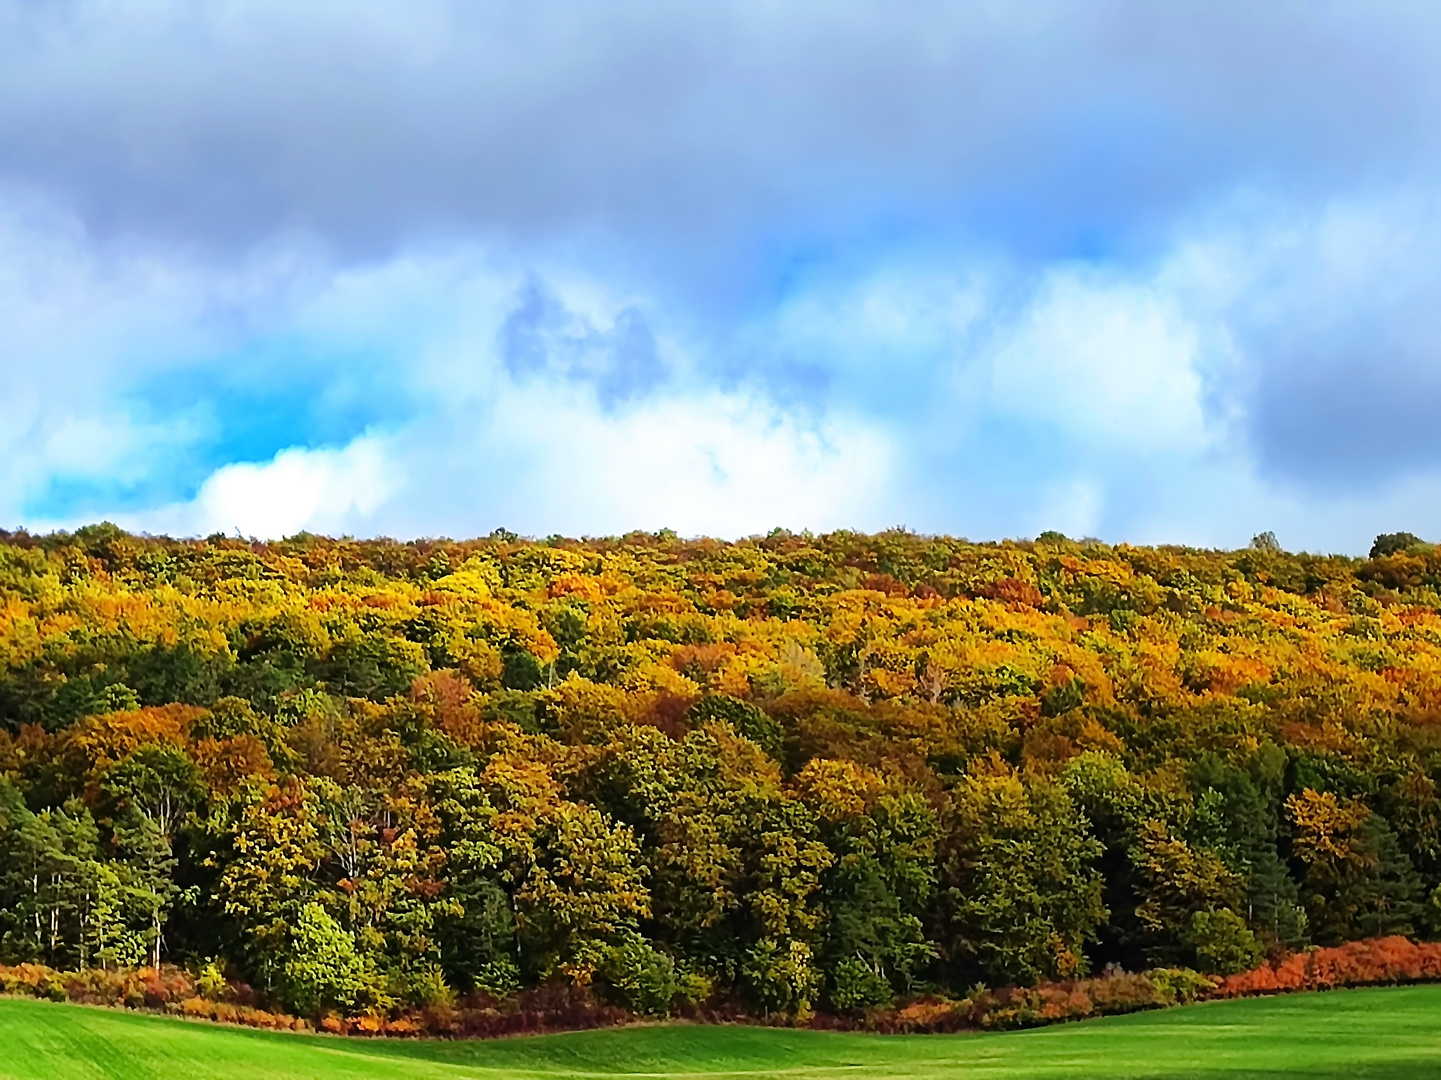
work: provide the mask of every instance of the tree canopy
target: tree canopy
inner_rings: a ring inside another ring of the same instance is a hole
[[[978,543],[903,533],[775,534],[729,544],[653,533],[595,540],[358,541],[301,535],[279,543],[136,537],[102,524],[69,534],[0,536],[0,958],[76,966],[215,960],[299,1013],[371,1012],[558,983],[585,988],[641,1014],[664,1015],[682,1001],[726,1000],[757,1015],[857,1010],[901,994],[1072,977],[1112,964],[1241,972],[1272,950],[1389,934],[1441,935],[1441,553],[1406,533],[1381,536],[1369,559],[1285,553],[1273,539],[1235,552],[1077,542],[1052,532],[1033,542]]]

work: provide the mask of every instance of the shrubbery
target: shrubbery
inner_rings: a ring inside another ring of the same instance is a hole
[[[147,1010],[249,1026],[362,1035],[475,1037],[607,1026],[667,1014],[676,993],[686,994],[686,975],[678,979],[667,959],[636,939],[615,948],[603,971],[609,990],[628,999],[629,1010],[598,1001],[595,995],[559,983],[501,1001],[481,996],[382,1014],[329,1009],[306,1018],[265,1007],[250,986],[218,980],[213,964],[192,975],[176,968],[62,972],[35,963],[0,968],[0,993]],[[1239,974],[1215,977],[1184,968],[1159,968],[1140,973],[1109,971],[1096,977],[993,990],[979,986],[961,999],[922,994],[898,1004],[881,1004],[874,973],[841,966],[853,978],[833,993],[849,1003],[838,1013],[807,1014],[810,1026],[894,1033],[940,1033],[972,1029],[1001,1030],[1189,1004],[1200,1000],[1373,985],[1441,981],[1441,944],[1390,937],[1286,955]],[[696,1010],[694,1005],[710,997],[707,986],[690,995],[692,1015],[702,1018],[736,1020],[736,1010]]]

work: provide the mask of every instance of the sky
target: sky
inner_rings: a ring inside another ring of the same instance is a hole
[[[1208,3],[604,0],[205,3],[0,0],[0,526],[45,531],[105,520],[150,533],[279,537],[302,530],[359,536],[608,535],[670,527],[684,536],[895,527],[988,540],[1058,531],[1110,541],[1238,547],[1268,529],[1289,549],[1364,554],[1376,533],[1404,530],[1441,540],[1441,6],[1421,3]]]

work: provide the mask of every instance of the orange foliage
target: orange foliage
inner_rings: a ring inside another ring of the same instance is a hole
[[[207,784],[218,792],[226,794],[236,791],[249,777],[271,781],[277,777],[265,745],[253,735],[244,734],[220,740],[204,738],[195,745],[193,755],[203,774]]]
[[[174,704],[87,716],[60,735],[61,753],[77,767],[89,791],[106,770],[141,746],[166,744],[184,748],[189,725],[205,711],[192,706]]]
[[[1392,937],[1352,942],[1332,948],[1320,948],[1287,956],[1248,972],[1219,978],[1216,996],[1232,997],[1300,990],[1311,990],[1384,983],[1413,982],[1441,979],[1441,942],[1415,943],[1404,937]]]

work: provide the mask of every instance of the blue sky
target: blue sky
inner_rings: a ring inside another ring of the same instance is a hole
[[[688,535],[894,526],[992,539],[1053,529],[1105,539],[1238,546],[1268,528],[1292,549],[1364,552],[1375,533],[1404,529],[1441,540],[1441,11],[1427,4],[674,2],[0,3],[0,525],[46,530],[106,518],[153,533],[279,536],[302,529],[359,535],[604,534],[669,527]]]

